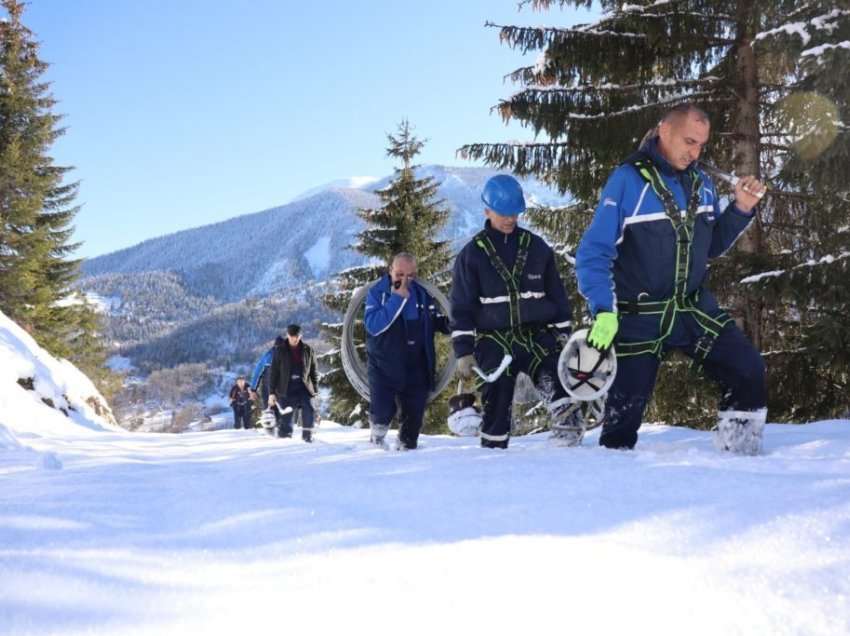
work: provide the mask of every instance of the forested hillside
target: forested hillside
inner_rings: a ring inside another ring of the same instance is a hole
[[[262,299],[254,298],[231,303],[222,303],[211,297],[199,297],[190,293],[178,274],[171,272],[145,272],[136,274],[109,274],[87,278],[86,285],[106,315],[107,335],[113,346],[113,353],[129,358],[142,373],[186,363],[203,363],[210,366],[229,368],[252,366],[261,352],[287,322],[301,321],[309,336],[316,333],[316,324],[328,317],[316,302],[316,291],[314,287],[292,289],[285,293]]]

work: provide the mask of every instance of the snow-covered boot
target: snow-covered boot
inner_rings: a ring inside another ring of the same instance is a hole
[[[417,443],[405,443],[401,438],[397,438],[395,444],[395,451],[407,451],[416,450],[418,445]]]
[[[385,439],[386,435],[389,429],[389,424],[383,424],[372,422],[370,422],[370,442],[384,448],[388,448]]]
[[[556,401],[547,406],[552,422],[550,426],[551,434],[547,441],[547,445],[558,447],[571,447],[580,445],[583,439],[586,428],[580,402],[573,402],[568,396]]]
[[[766,420],[767,409],[763,408],[756,411],[718,411],[717,434],[715,441],[715,447],[719,450],[752,456],[760,453],[764,428]]]

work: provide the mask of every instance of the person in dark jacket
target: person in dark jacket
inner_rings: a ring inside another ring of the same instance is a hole
[[[311,399],[317,395],[318,377],[315,356],[312,348],[302,340],[302,330],[298,324],[289,324],[286,329],[286,337],[281,346],[275,349],[270,369],[270,391],[275,395],[278,406],[282,411],[291,406],[292,410],[282,415],[278,427],[278,434],[282,437],[287,430],[291,431],[291,423],[294,410],[301,410],[302,438],[305,442],[313,442],[314,418],[314,410]]]
[[[656,131],[645,138],[638,151],[613,172],[602,192],[595,215],[576,252],[576,273],[580,292],[587,298],[594,321],[587,343],[603,351],[614,344],[619,368],[607,397],[600,444],[606,447],[631,449],[635,446],[644,411],[652,393],[662,356],[678,348],[720,386],[722,392],[716,447],[751,455],[759,452],[766,415],[765,365],[762,358],[705,286],[708,261],[726,252],[754,217],[754,207],[766,189],[754,176],[741,177],[735,188],[734,199],[721,212],[718,195],[709,175],[700,170],[696,162],[709,138],[710,127],[706,112],[687,102],[666,112]]]
[[[399,424],[396,448],[403,450],[411,450],[417,447],[428,397],[435,388],[436,376],[436,356],[434,338],[436,332],[449,333],[448,320],[438,309],[434,300],[416,281],[417,260],[409,253],[398,253],[392,260],[387,274],[372,286],[367,296],[364,314],[366,331],[367,369],[370,392],[370,418],[371,442],[385,447],[385,438],[399,405]]]
[[[236,383],[231,389],[229,393],[229,401],[234,413],[234,428],[239,429],[244,428],[246,429],[251,428],[251,418],[252,404],[251,393],[244,375],[240,375],[237,379]]]
[[[269,387],[270,377],[270,369],[274,356],[275,349],[283,344],[284,340],[282,336],[278,335],[275,340],[272,347],[267,350],[261,357],[257,363],[253,372],[249,385],[254,393],[260,390],[264,409],[268,408],[270,391]]]
[[[524,372],[530,376],[550,413],[551,444],[568,446],[580,443],[584,433],[583,420],[558,379],[557,368],[559,354],[571,332],[572,311],[556,265],[553,249],[540,237],[518,226],[518,215],[526,209],[521,185],[510,175],[496,175],[486,182],[482,195],[487,220],[484,229],[463,247],[456,258],[453,274],[451,296],[451,323],[453,348],[458,359],[458,373],[463,380],[472,379],[475,365],[488,375],[498,369],[505,355],[513,357],[510,366],[494,381],[484,384],[481,393],[483,409],[480,445],[489,448],[507,448],[512,427],[512,403],[517,373]]]

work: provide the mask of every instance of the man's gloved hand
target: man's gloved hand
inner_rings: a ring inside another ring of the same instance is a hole
[[[597,312],[597,314],[587,339],[588,344],[597,350],[604,351],[608,350],[612,345],[618,330],[618,317],[616,313],[604,311]]]
[[[473,373],[472,368],[475,364],[475,360],[473,355],[469,354],[459,358],[457,362],[457,372],[461,379],[467,381],[471,380],[473,377]]]
[[[559,346],[563,349],[567,344],[571,335],[569,331],[561,331],[556,334],[556,339]]]

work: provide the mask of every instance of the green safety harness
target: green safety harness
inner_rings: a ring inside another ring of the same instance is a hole
[[[519,236],[519,246],[516,261],[511,271],[498,254],[485,229],[480,232],[473,238],[474,243],[487,255],[494,268],[503,280],[509,297],[510,328],[503,330],[477,330],[476,339],[490,338],[500,345],[505,355],[512,355],[513,346],[517,345],[531,353],[534,357],[527,373],[533,377],[536,369],[546,356],[548,351],[532,338],[541,329],[536,326],[529,327],[521,325],[520,306],[521,293],[520,286],[521,275],[526,263],[532,235],[528,231],[518,228]],[[505,373],[509,376],[512,372],[509,367]]]
[[[622,313],[648,315],[660,315],[659,337],[653,340],[634,342],[617,342],[616,353],[620,357],[650,353],[662,357],[664,340],[672,333],[677,313],[688,312],[703,331],[703,335],[697,340],[692,367],[699,370],[720,332],[732,319],[725,311],[714,318],[696,307],[700,291],[687,295],[687,286],[691,265],[691,247],[696,216],[701,199],[702,179],[695,170],[689,168],[688,173],[691,179],[691,191],[687,203],[686,214],[682,216],[672,193],[662,178],[656,166],[650,160],[638,158],[632,164],[661,200],[668,218],[672,224],[677,238],[676,266],[673,297],[659,301],[621,301],[617,303],[618,312]]]

